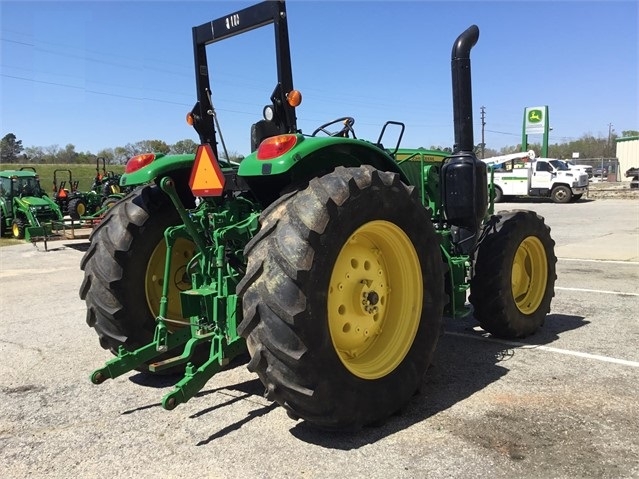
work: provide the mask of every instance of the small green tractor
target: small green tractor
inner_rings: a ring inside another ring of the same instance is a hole
[[[87,323],[97,332],[101,346],[117,355],[90,375],[95,385],[136,369],[152,373],[183,372],[183,377],[161,402],[169,410],[190,399],[234,357],[249,351],[248,369],[258,374],[268,397],[286,409],[289,415],[323,429],[355,429],[381,421],[407,405],[422,381],[440,336],[443,316],[456,318],[471,314],[485,330],[499,337],[516,338],[532,334],[544,323],[554,292],[556,258],[549,228],[536,212],[519,210],[493,214],[486,167],[473,153],[470,53],[480,30],[473,25],[456,39],[452,52],[455,153],[399,148],[405,125],[388,121],[376,142],[356,138],[353,118],[342,117],[304,135],[296,126],[296,110],[302,95],[293,86],[285,3],[269,0],[193,28],[197,102],[187,117],[202,141],[196,155],[140,155],[129,160],[120,185],[139,186],[111,209],[95,230],[81,265],[85,275],[79,294],[87,303]],[[278,79],[262,119],[251,126],[252,153],[238,165],[218,160],[219,125],[212,105],[206,45],[268,24],[275,28]],[[399,137],[390,149],[382,145],[387,127]]]
[[[59,207],[42,189],[35,169],[30,167],[24,167],[19,170],[6,170],[0,171],[0,236],[4,236],[9,230],[14,238],[30,240],[34,238],[49,235],[53,229],[53,222],[63,220],[63,215]]]
[[[55,201],[61,209],[64,215],[69,215],[74,221],[83,218],[99,218],[112,206],[123,197],[119,183],[121,175],[106,170],[106,163],[105,158],[96,158],[96,175],[90,190],[85,192],[79,190],[78,181],[74,181],[71,170],[65,169],[58,169],[54,170],[53,187],[53,195]],[[58,180],[58,175],[63,172],[67,174],[68,180]]]

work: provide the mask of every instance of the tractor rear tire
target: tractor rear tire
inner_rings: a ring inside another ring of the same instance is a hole
[[[554,251],[554,242],[550,235],[550,228],[544,223],[544,219],[532,211],[515,210],[507,212],[501,212],[491,217],[484,229],[484,235],[475,253],[474,272],[470,286],[470,301],[474,308],[474,315],[483,329],[496,336],[507,338],[521,338],[534,333],[542,326],[550,308],[556,277],[556,257]]]
[[[251,359],[247,368],[258,374],[266,389],[266,397],[282,405],[294,419],[301,418],[319,428],[333,430],[353,430],[382,421],[405,406],[420,386],[438,341],[444,302],[444,269],[439,243],[428,212],[420,203],[415,189],[402,183],[397,173],[379,171],[367,165],[357,168],[338,167],[334,172],[310,181],[306,189],[287,194],[262,212],[260,232],[246,245],[247,273],[236,289],[243,300],[243,319],[237,330],[246,340]]]
[[[87,205],[84,199],[80,198],[74,198],[69,201],[67,211],[68,215],[74,220],[78,220],[87,213]]]
[[[168,196],[156,186],[144,186],[137,189],[111,208],[91,235],[89,248],[82,259],[80,268],[86,272],[80,290],[80,296],[87,304],[87,324],[97,332],[101,346],[116,354],[120,345],[130,351],[152,342],[161,298],[166,248],[163,235],[166,228],[182,223]],[[176,282],[170,286],[167,318],[182,321],[179,297],[180,290],[190,289],[189,277],[185,269],[186,263],[194,256],[194,243],[179,238],[173,250],[171,275]],[[170,373],[185,369],[179,366],[165,372]]]

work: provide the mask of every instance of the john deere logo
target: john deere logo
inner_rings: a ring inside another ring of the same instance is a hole
[[[537,123],[541,122],[543,118],[543,114],[542,110],[538,109],[533,109],[528,111],[528,122],[531,123]]]

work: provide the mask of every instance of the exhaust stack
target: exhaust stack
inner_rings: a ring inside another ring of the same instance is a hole
[[[454,153],[446,159],[441,171],[442,199],[445,218],[450,225],[464,229],[469,233],[460,236],[475,236],[488,209],[487,165],[476,158],[474,151],[474,143],[472,113],[472,99],[470,51],[477,42],[479,35],[479,28],[473,24],[456,39],[452,49],[451,62],[455,137]]]
[[[479,27],[473,25],[457,37],[452,49],[451,60],[453,99],[455,142],[454,149],[456,153],[460,151],[472,152],[474,148],[472,109],[472,91],[471,72],[470,51],[477,42],[479,37]]]

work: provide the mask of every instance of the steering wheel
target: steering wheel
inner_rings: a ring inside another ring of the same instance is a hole
[[[351,117],[342,117],[319,126],[316,130],[314,130],[311,136],[316,136],[318,132],[322,132],[329,136],[336,137],[343,137],[348,138],[350,133],[354,139],[356,136],[353,127],[355,120]],[[342,129],[337,132],[331,132],[327,130],[328,127],[337,123],[342,123],[343,125]]]

